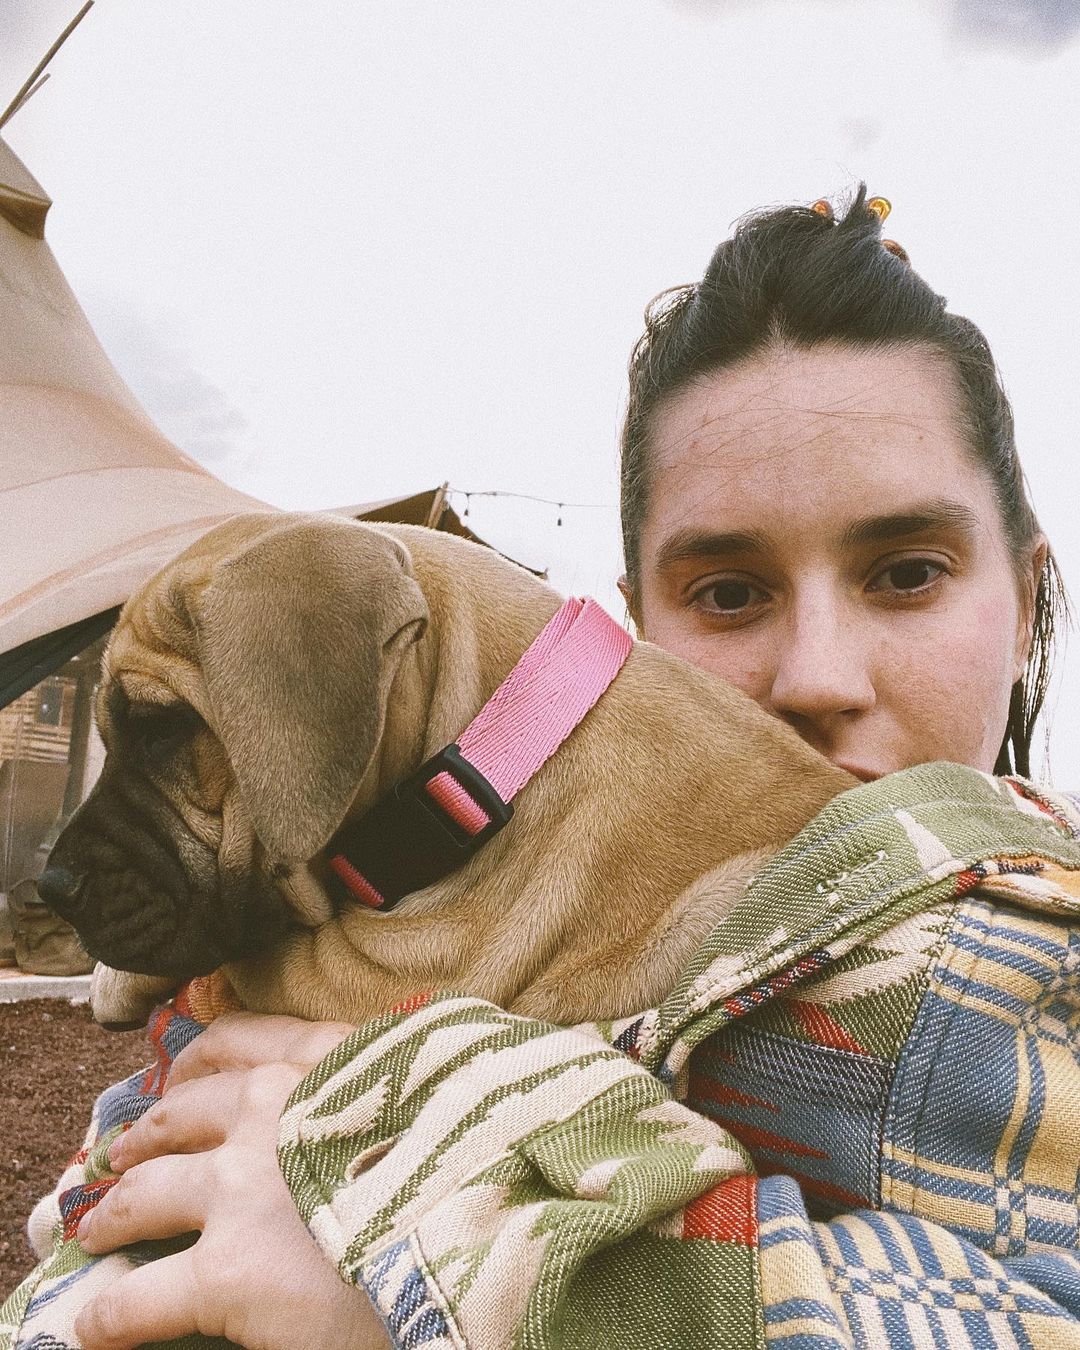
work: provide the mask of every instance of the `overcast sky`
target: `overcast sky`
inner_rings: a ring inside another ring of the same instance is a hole
[[[860,178],[895,204],[887,232],[905,244],[916,267],[990,338],[1016,406],[1020,442],[1038,511],[1079,597],[1080,362],[1080,0],[545,0],[544,4],[465,0],[327,0],[312,6],[269,0],[101,0],[54,63],[52,79],[4,133],[54,199],[48,238],[112,357],[165,431],[226,481],[284,507],[316,507],[370,500],[440,483],[601,505],[563,509],[504,499],[473,499],[469,521],[491,541],[533,565],[548,565],[559,588],[611,598],[619,567],[616,446],[628,355],[647,299],[666,286],[695,278],[736,217],[753,207],[844,192]],[[5,103],[78,5],[76,0],[0,0],[0,103]],[[1068,706],[1080,672],[1080,652],[1068,664],[1053,729],[1056,779],[1080,784],[1080,714]]]

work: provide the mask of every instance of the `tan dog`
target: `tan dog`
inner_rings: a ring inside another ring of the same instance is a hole
[[[75,924],[88,950],[107,965],[144,976],[100,972],[93,1001],[100,1021],[129,1021],[180,979],[222,966],[246,1007],[313,1018],[361,1021],[421,989],[439,987],[484,996],[506,1008],[567,1023],[631,1013],[662,999],[697,944],[730,906],[748,875],[853,781],[741,693],[647,643],[639,643],[600,702],[517,798],[515,818],[460,871],[406,898],[391,914],[330,904],[322,850],[335,830],[459,735],[561,603],[550,588],[489,550],[415,526],[367,526],[332,517],[270,514],[238,518],[204,536],[128,601],[108,647],[96,716],[108,753],[99,783],[58,841],[42,886],[48,900]]]

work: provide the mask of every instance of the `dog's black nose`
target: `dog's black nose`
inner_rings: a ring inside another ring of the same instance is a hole
[[[50,863],[36,882],[38,892],[42,900],[53,910],[62,916],[68,914],[75,908],[82,883],[82,878],[75,875],[69,868],[57,863]]]

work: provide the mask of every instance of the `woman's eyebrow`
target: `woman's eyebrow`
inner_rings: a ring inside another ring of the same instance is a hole
[[[973,534],[980,524],[977,514],[964,504],[947,499],[935,499],[898,512],[861,518],[853,522],[845,529],[842,540],[843,546],[849,548],[892,541],[905,537],[937,530],[950,530]]]
[[[656,566],[658,570],[663,570],[685,561],[705,559],[767,551],[769,546],[768,536],[764,532],[754,531],[741,531],[719,532],[687,527],[676,531],[666,538],[657,551]]]

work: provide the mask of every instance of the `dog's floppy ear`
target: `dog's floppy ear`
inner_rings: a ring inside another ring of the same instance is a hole
[[[273,859],[310,859],[327,841],[343,819],[381,736],[387,691],[403,650],[424,631],[428,609],[403,546],[375,529],[332,517],[283,518],[282,522],[218,563],[192,608],[203,672],[214,720],[257,835]]]

